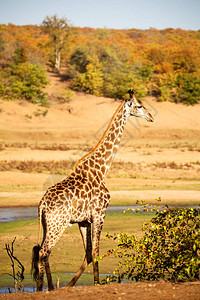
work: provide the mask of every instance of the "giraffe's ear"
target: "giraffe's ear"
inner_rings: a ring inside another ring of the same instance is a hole
[[[129,89],[127,92],[129,93],[131,99],[133,97],[134,93],[133,89]]]

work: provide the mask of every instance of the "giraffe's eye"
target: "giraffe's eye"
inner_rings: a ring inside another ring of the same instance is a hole
[[[142,106],[137,106],[138,109],[142,108]]]

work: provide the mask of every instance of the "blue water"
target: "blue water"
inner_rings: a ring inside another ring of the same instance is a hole
[[[36,207],[10,207],[8,208],[0,208],[0,222],[23,221],[21,220],[34,220],[38,218],[38,208]],[[107,212],[113,213],[122,212],[128,208],[127,206],[111,206],[107,208]],[[132,206],[129,208],[134,208],[136,209],[140,207],[138,206]]]
[[[38,219],[38,208],[36,207],[11,207],[7,208],[0,208],[0,223],[3,222],[21,221],[24,220],[33,220]],[[132,209],[137,209],[141,207],[142,206],[135,205],[133,206],[109,206],[108,205],[107,212],[112,213],[119,213],[129,208]],[[191,206],[194,208],[199,208],[199,206]]]
[[[11,207],[7,208],[0,208],[0,222],[9,222],[14,221],[29,220],[33,220],[38,218],[38,211],[37,207]]]

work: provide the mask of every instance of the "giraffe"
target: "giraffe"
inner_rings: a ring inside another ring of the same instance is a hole
[[[77,162],[72,173],[65,179],[49,188],[41,200],[38,207],[39,221],[39,235],[41,222],[43,227],[43,239],[41,245],[38,244],[33,247],[32,268],[34,278],[37,283],[37,290],[41,292],[43,285],[43,281],[45,270],[47,275],[48,289],[51,290],[54,288],[51,275],[49,263],[49,256],[53,248],[69,224],[78,223],[79,228],[82,238],[85,252],[85,256],[82,265],[76,274],[69,283],[68,286],[73,286],[89,264],[93,263],[94,284],[99,284],[99,272],[98,261],[94,259],[99,256],[99,246],[100,236],[105,218],[106,210],[110,200],[110,194],[105,184],[105,176],[115,156],[119,146],[121,137],[129,116],[141,117],[152,123],[154,119],[148,111],[136,97],[133,90],[128,90],[130,97],[121,103],[114,114],[102,138],[94,148]]]

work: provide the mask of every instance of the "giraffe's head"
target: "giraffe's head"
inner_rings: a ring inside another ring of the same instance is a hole
[[[133,91],[134,90],[129,90],[128,92],[130,96],[130,98],[125,100],[126,102],[128,116],[132,116],[145,118],[147,121],[152,122],[154,120],[152,116],[148,111],[136,97]]]

